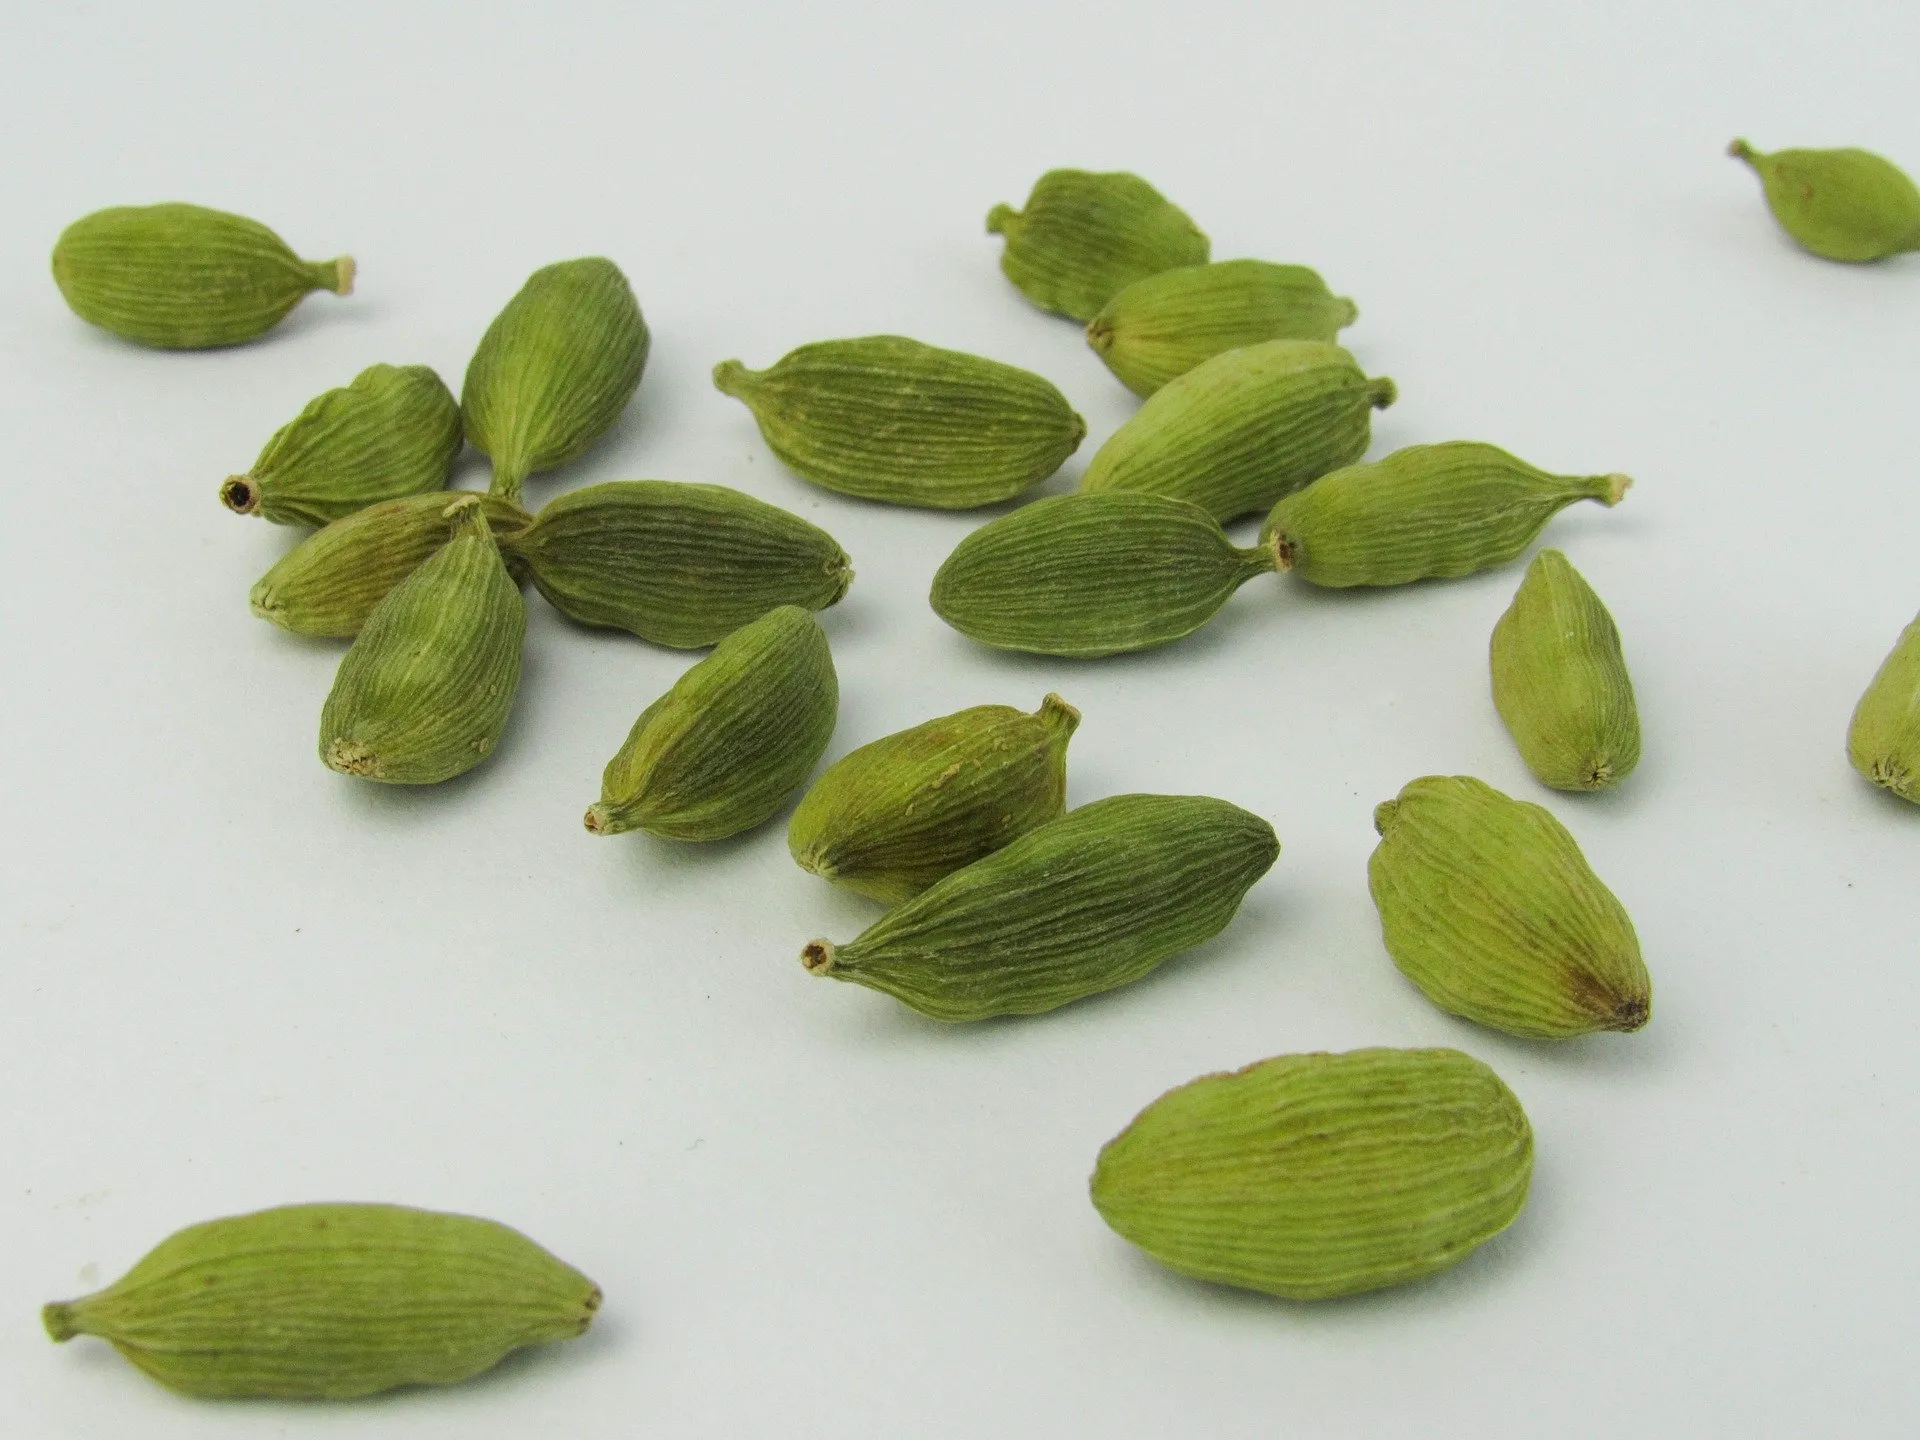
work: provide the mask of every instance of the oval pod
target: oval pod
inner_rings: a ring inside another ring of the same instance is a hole
[[[1849,726],[1848,749],[1850,761],[1861,775],[1905,800],[1920,804],[1920,618],[1916,618],[1903,632],[1856,707]]]
[[[1920,191],[1898,167],[1874,153],[1855,148],[1786,150],[1770,153],[1755,152],[1744,140],[1734,140],[1727,153],[1747,163],[1760,178],[1767,203],[1777,222],[1797,244],[1821,257],[1844,262],[1870,262],[1920,248]]]

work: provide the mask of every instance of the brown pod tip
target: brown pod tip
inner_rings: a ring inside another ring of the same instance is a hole
[[[1292,569],[1296,556],[1296,545],[1284,531],[1276,530],[1267,542],[1274,558],[1276,571],[1284,573]]]
[[[239,515],[249,515],[258,511],[262,496],[259,484],[250,474],[229,476],[220,486],[220,498],[227,508]]]
[[[601,835],[609,834],[608,819],[601,804],[597,802],[587,809],[584,816],[584,827],[590,834]]]
[[[831,974],[834,969],[836,950],[832,942],[825,940],[815,940],[804,946],[801,957],[803,964],[811,974],[820,975]]]

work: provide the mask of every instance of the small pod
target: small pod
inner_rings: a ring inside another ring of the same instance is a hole
[[[1010,281],[1038,307],[1083,322],[1091,321],[1112,297],[1133,282],[1172,268],[1205,264],[1210,256],[1209,240],[1185,213],[1162,197],[1148,182],[1129,172],[1048,171],[1035,183],[1023,212],[1002,203],[993,207],[986,220],[987,231],[1005,236],[1000,266]]]
[[[558,466],[579,456],[618,420],[640,382],[649,351],[650,334],[626,277],[611,259],[592,256],[553,264],[536,271],[488,327],[465,373],[461,404],[467,439],[493,461],[492,491],[518,504],[526,476]]]
[[[329,390],[313,400],[269,440],[248,472],[230,477],[220,487],[221,501],[240,515],[256,514],[273,523],[324,525],[376,503],[445,489],[463,442],[460,407],[437,374],[425,365],[398,367],[378,363],[362,371],[348,386]]]
[[[1848,733],[1848,758],[1859,773],[1903,799],[1920,804],[1920,618],[1916,618],[1903,632],[1856,707]]]
[[[384,783],[425,784],[441,782],[475,767],[492,753],[507,723],[519,681],[526,619],[524,603],[501,558],[478,496],[464,495],[448,506],[453,536],[379,602],[343,658],[322,713],[319,747],[324,764],[341,773]]]
[[[1274,864],[1280,846],[1268,822],[1227,802],[1202,796],[1124,795],[1097,801],[1040,826],[896,907],[846,946],[816,939],[801,954],[809,972],[881,990],[933,1019],[955,1022],[1045,1011],[1132,982],[1225,929],[1252,885]]]
[[[203,1398],[351,1399],[408,1385],[457,1383],[488,1370],[514,1349],[573,1338],[586,1331],[602,1299],[597,1285],[514,1229],[484,1219],[381,1204],[308,1204],[276,1208],[190,1226],[162,1241],[112,1286],[82,1298],[43,1307],[43,1324],[55,1342],[83,1333],[107,1339],[127,1359],[172,1391]]]
[[[824,878],[890,905],[911,898],[941,879],[1064,813],[1066,752],[1081,715],[1057,695],[1048,694],[1038,712],[1029,714],[1001,705],[978,706],[916,726],[858,748],[831,766],[810,789],[790,821],[788,843],[796,863]]]
[[[1159,494],[1195,502],[1223,524],[1242,515],[1271,508],[1277,500],[1366,452],[1372,410],[1393,404],[1397,391],[1390,378],[1369,379],[1343,348],[1318,341],[1274,340],[1218,354],[1159,389],[1095,454],[1080,485],[1085,492],[1120,490]]]
[[[305,295],[318,288],[344,296],[352,292],[356,265],[347,256],[315,263],[300,259],[271,229],[245,217],[182,202],[136,207],[115,207],[95,212],[66,227],[51,256],[54,278],[71,309],[86,321],[140,344],[167,349],[213,348],[247,342],[271,330]]]
[[[837,680],[826,636],[809,610],[785,605],[732,633],[641,714],[617,754],[605,768],[601,798],[585,812],[586,829],[607,836],[637,829],[667,838],[695,841],[716,840],[747,830],[770,819],[811,772],[830,740],[837,713]]]
[[[1844,262],[1871,262],[1920,248],[1920,191],[1903,171],[1880,156],[1861,149],[1792,149],[1769,153],[1756,152],[1743,140],[1734,140],[1727,153],[1747,163],[1759,177],[1769,207],[1778,223],[1797,244],[1821,257]]]
[[[832,537],[794,514],[727,487],[664,481],[607,482],[569,492],[548,503],[507,547],[523,560],[535,586],[558,610],[580,623],[623,630],[675,649],[711,646],[772,609],[788,604],[819,611],[842,599],[854,575],[848,557]]]
[[[1497,710],[1531,771],[1543,784],[1564,791],[1592,791],[1610,786],[1632,771],[1640,758],[1640,729],[1631,681],[1616,626],[1604,603],[1559,549],[1544,549],[1536,556],[1512,602],[1495,626],[1490,647],[1492,691]]]
[[[1425,578],[1463,576],[1516,559],[1559,510],[1584,499],[1612,507],[1633,483],[1626,475],[1568,476],[1546,473],[1489,444],[1453,442],[1402,448],[1378,462],[1346,466],[1278,502],[1265,522],[1260,543],[1271,548],[1278,567],[1319,586],[1338,587],[1398,585]]]
[[[1178,640],[1208,622],[1242,584],[1276,566],[1270,548],[1237,548],[1204,509],[1183,500],[1130,492],[1049,496],[984,525],[964,538],[937,571],[931,590],[931,606],[948,624],[979,642],[997,648],[1076,658],[1092,658],[1150,648]]]
[[[1358,312],[1352,300],[1332,295],[1319,274],[1308,267],[1244,259],[1171,269],[1135,282],[1116,294],[1085,329],[1088,344],[1122,383],[1140,396],[1150,396],[1170,381],[1224,352],[1277,339],[1334,342],[1340,329],[1355,322]]]
[[[1094,1206],[1116,1232],[1175,1272],[1297,1300],[1331,1299],[1416,1281],[1454,1265],[1510,1224],[1526,1202],[1533,1165],[1533,1132],[1518,1099],[1488,1066],[1454,1049],[1381,1049],[1279,1056],[1232,1072],[1204,1076],[1162,1095],[1101,1150],[1090,1185]]]
[[[1418,778],[1375,809],[1375,825],[1382,838],[1369,861],[1369,881],[1387,948],[1401,970],[1442,1010],[1505,1032],[1531,1038],[1564,1038],[1596,1031],[1638,1031],[1651,1016],[1651,983],[1631,921],[1613,893],[1595,876],[1571,835],[1544,807],[1514,800],[1471,776]]]
[[[875,336],[805,344],[763,371],[749,370],[737,360],[722,361],[712,372],[715,388],[747,405],[769,447],[796,474],[829,490],[887,503],[938,509],[965,509],[1006,501],[1054,473],[1083,440],[1087,426],[1055,386],[1039,376],[1010,365],[896,336]]]

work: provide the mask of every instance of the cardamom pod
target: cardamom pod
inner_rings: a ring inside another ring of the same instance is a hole
[[[1375,810],[1375,825],[1382,838],[1369,861],[1369,887],[1380,914],[1385,943],[1397,966],[1437,1005],[1452,1014],[1516,1035],[1543,1039],[1641,1028],[1651,1016],[1651,983],[1631,921],[1616,898],[1593,873],[1572,837],[1545,808],[1513,799],[1472,777],[1430,777],[1414,780]]]
[[[858,748],[831,766],[810,789],[790,821],[788,841],[792,856],[803,868],[890,905],[911,898],[946,876],[1064,813],[1066,751],[1081,714],[1057,695],[1049,694],[1034,715],[1001,705],[978,706],[918,725]]]
[[[1640,756],[1640,731],[1633,691],[1615,624],[1603,602],[1559,549],[1545,549],[1537,554],[1512,602],[1495,626],[1490,647],[1493,697],[1497,709],[1532,773],[1544,784],[1560,790],[1589,791],[1608,787],[1632,771]]]
[[[1533,1165],[1532,1129],[1517,1098],[1489,1067],[1455,1049],[1381,1049],[1286,1055],[1192,1081],[1161,1095],[1101,1150],[1090,1184],[1093,1203],[1109,1227],[1160,1262],[1184,1275],[1300,1300],[1328,1299],[1404,1284],[1451,1267],[1508,1226],[1525,1203]]]
[[[1276,567],[1271,549],[1235,547],[1208,512],[1186,501],[1152,494],[1116,491],[1047,497],[993,520],[965,537],[936,572],[931,591],[931,606],[949,624],[978,642],[998,648],[1088,659],[1149,648],[1180,639],[1206,623],[1243,583]]]
[[[487,1371],[514,1349],[573,1338],[586,1331],[602,1299],[599,1287],[525,1236],[495,1221],[383,1204],[306,1204],[281,1207],[189,1226],[162,1241],[112,1286],[79,1299],[44,1306],[43,1325],[57,1343],[82,1333],[106,1339],[130,1362],[173,1391],[204,1398],[352,1399],[406,1385],[455,1383]]]
[[[605,836],[636,829],[677,840],[717,840],[768,821],[809,774],[830,740],[837,713],[838,683],[826,637],[810,611],[790,605],[777,608],[726,637],[641,714],[604,773],[601,799],[585,812],[586,829]]]
[[[492,491],[518,504],[526,476],[574,460],[617,421],[639,384],[649,351],[650,334],[626,277],[611,259],[591,257],[555,263],[536,271],[487,328],[466,371],[461,403],[467,439],[493,461]]]
[[[89,214],[65,228],[51,255],[54,278],[71,309],[82,319],[137,343],[165,349],[197,349],[234,345],[257,338],[278,323],[307,293],[320,288],[345,296],[352,291],[356,265],[349,257],[314,263],[302,260],[269,228],[245,217],[180,202],[137,207],[114,207]]]
[[[350,638],[358,634],[379,602],[447,542],[454,529],[448,506],[462,492],[440,491],[379,503],[345,516],[306,537],[282,558],[251,588],[250,601],[253,613],[291,632],[313,636]],[[517,504],[492,495],[476,495],[491,529],[503,543],[533,521]],[[522,564],[510,551],[505,556],[511,573]]]
[[[1105,798],[1042,825],[943,879],[894,909],[845,946],[818,939],[805,947],[801,959],[810,973],[858,983],[894,996],[920,1013],[942,1021],[972,1021],[999,1015],[1039,1013],[1131,982],[1225,929],[1249,888],[1274,864],[1280,845],[1267,822],[1225,801],[1205,797],[1134,794]]]
[[[1754,151],[1745,140],[1734,140],[1727,153],[1747,163],[1759,176],[1768,206],[1779,224],[1795,242],[1813,253],[1840,262],[1870,262],[1920,248],[1920,191],[1903,171],[1882,157],[1861,149],[1790,149],[1767,154]]]
[[[459,406],[436,373],[424,365],[398,367],[378,363],[362,371],[348,386],[325,391],[273,435],[247,473],[230,477],[220,488],[221,501],[238,514],[257,514],[274,523],[323,525],[381,501],[444,490],[464,442]]]
[[[506,725],[518,685],[526,620],[524,603],[501,558],[478,496],[462,495],[446,507],[453,537],[378,602],[340,665],[322,713],[318,748],[325,764],[339,772],[385,783],[429,784],[464,773],[492,753]]]
[[[1457,577],[1508,562],[1520,555],[1558,511],[1582,499],[1615,506],[1633,482],[1626,475],[1564,476],[1541,471],[1494,446],[1470,441],[1406,447],[1377,462],[1351,465],[1328,474],[1273,506],[1260,541],[1273,549],[1278,567],[1317,585],[1335,587],[1398,585],[1429,577]]]
[[[1130,173],[1055,169],[1044,174],[1035,184],[1023,212],[1002,204],[993,207],[986,220],[987,231],[1005,236],[1000,265],[1009,280],[1039,307],[1083,322],[1091,321],[1114,295],[1135,281],[1175,267],[1205,264],[1210,256],[1209,240],[1185,213],[1166,200],[1148,182]]]
[[[1223,524],[1243,514],[1269,509],[1278,499],[1364,454],[1370,440],[1370,411],[1393,404],[1397,391],[1390,378],[1369,379],[1343,348],[1313,340],[1274,340],[1221,353],[1165,384],[1095,453],[1079,488],[1089,492],[1123,490],[1160,494],[1195,502]]]
[[[1920,805],[1920,617],[1906,627],[1855,708],[1848,734],[1848,753],[1852,764],[1862,775],[1904,799]]]
[[[1275,340],[1334,341],[1342,328],[1353,323],[1359,314],[1352,300],[1332,295],[1318,273],[1307,267],[1244,259],[1181,267],[1137,280],[1112,297],[1085,329],[1088,343],[1121,382],[1140,396],[1150,396],[1165,384],[1223,352]]]
[[[794,349],[768,370],[752,371],[736,360],[723,361],[712,371],[715,388],[747,405],[769,447],[794,472],[825,489],[887,503],[942,509],[973,508],[1009,499],[1054,473],[1083,440],[1087,426],[1058,390],[1042,377],[1009,365],[895,335],[817,342]]]

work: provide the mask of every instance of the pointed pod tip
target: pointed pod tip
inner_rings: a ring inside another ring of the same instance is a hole
[[[815,975],[830,975],[835,967],[836,948],[829,940],[818,939],[806,944],[801,954],[801,960],[808,972]]]
[[[993,206],[986,217],[986,229],[988,233],[1004,234],[1011,223],[1018,218],[1018,212],[1004,202]]]
[[[1042,724],[1069,736],[1074,733],[1082,719],[1081,711],[1056,693],[1050,692],[1043,698],[1039,713]]]
[[[1355,323],[1359,317],[1359,311],[1356,303],[1347,297],[1337,297],[1337,303],[1344,317],[1336,322],[1336,329],[1345,328]]]
[[[73,1302],[51,1302],[42,1307],[41,1318],[46,1331],[54,1342],[63,1343],[81,1332],[75,1319]]]
[[[1744,161],[1750,164],[1757,158],[1757,154],[1744,138],[1736,138],[1728,145],[1726,153],[1730,156]]]
[[[221,485],[219,492],[222,503],[231,511],[242,516],[256,513],[261,503],[261,489],[257,481],[248,473],[228,477]]]
[[[1367,399],[1370,406],[1375,409],[1385,409],[1394,404],[1398,396],[1397,385],[1390,377],[1376,377],[1369,380],[1367,386]]]
[[[730,359],[717,363],[712,369],[712,381],[716,389],[724,394],[739,398],[746,388],[748,370],[739,359]]]

